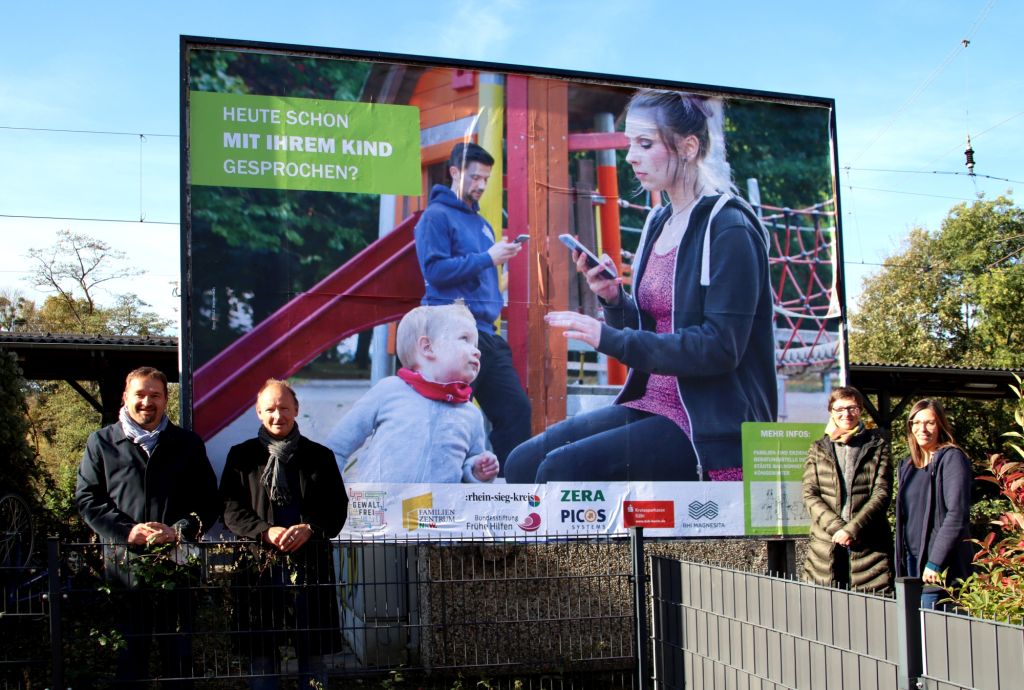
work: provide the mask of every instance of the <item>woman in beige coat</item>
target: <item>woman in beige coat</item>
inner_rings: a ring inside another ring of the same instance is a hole
[[[891,451],[887,433],[879,429],[867,429],[861,419],[864,402],[862,394],[851,386],[833,389],[829,399],[830,422],[823,437],[812,443],[805,465],[802,488],[803,500],[811,519],[809,547],[804,567],[804,579],[816,583],[864,591],[889,592],[892,585],[892,536],[887,517],[892,491]]]

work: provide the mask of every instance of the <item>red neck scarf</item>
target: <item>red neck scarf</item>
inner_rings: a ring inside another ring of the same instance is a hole
[[[445,384],[428,381],[422,377],[419,373],[406,368],[400,368],[396,374],[418,393],[428,399],[451,403],[465,403],[469,401],[472,395],[472,390],[470,385],[463,382],[454,382]]]

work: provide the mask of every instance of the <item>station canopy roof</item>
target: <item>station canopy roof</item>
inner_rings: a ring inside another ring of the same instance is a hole
[[[995,399],[1016,397],[1009,385],[1017,383],[1014,370],[1001,368],[978,368],[951,366],[929,366],[879,363],[851,363],[848,376],[849,384],[868,396],[886,393],[893,398],[906,396],[919,397]]]
[[[121,336],[43,333],[0,332],[0,350],[16,353],[24,378],[31,380],[63,380],[94,381],[109,377],[120,377],[122,386],[124,376],[130,371],[141,366],[152,366],[163,371],[171,382],[179,381],[178,341],[176,337],[154,336]]]

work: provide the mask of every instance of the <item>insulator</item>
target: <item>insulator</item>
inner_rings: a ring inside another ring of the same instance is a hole
[[[964,152],[966,157],[966,167],[968,168],[969,174],[973,175],[974,173],[975,162],[974,157],[974,150],[971,144],[970,137],[968,134],[967,139],[967,147]]]

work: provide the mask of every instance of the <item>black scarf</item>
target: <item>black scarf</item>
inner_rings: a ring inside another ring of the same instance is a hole
[[[272,502],[277,505],[288,505],[292,500],[285,470],[286,466],[297,450],[300,435],[297,422],[291,432],[282,439],[275,438],[267,431],[265,427],[261,426],[258,433],[258,440],[269,452],[270,458],[261,477],[261,481],[267,490]]]

